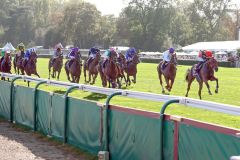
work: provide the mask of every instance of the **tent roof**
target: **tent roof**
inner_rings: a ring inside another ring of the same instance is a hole
[[[240,48],[240,41],[217,41],[213,42],[200,42],[189,45],[182,48],[185,51],[203,50],[222,51],[235,51]]]

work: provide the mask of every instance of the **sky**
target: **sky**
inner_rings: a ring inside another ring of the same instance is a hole
[[[102,12],[103,15],[110,14],[115,14],[113,15],[118,16],[122,9],[123,8],[126,6],[127,6],[127,0],[86,0],[84,1],[89,2],[96,5],[97,9],[101,12]]]

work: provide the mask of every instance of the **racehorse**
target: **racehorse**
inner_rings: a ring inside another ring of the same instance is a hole
[[[118,66],[117,64],[118,68],[118,71],[119,69],[118,74],[118,80],[120,85],[122,85],[122,80],[123,78],[127,87],[127,81],[126,77],[124,73],[124,71],[126,67],[126,65],[127,65],[125,56],[121,53],[119,53],[119,57],[117,59],[118,64],[117,62]],[[121,86],[118,87],[121,88]]]
[[[24,66],[24,70],[26,74],[26,75],[31,76],[33,74],[39,77],[40,78],[39,74],[37,72],[37,65],[36,67],[37,59],[37,54],[34,52],[32,52],[29,58],[29,59]],[[28,87],[29,85],[29,80],[28,82]]]
[[[98,75],[98,67],[101,59],[101,55],[98,51],[98,53],[96,53],[96,57],[90,62],[89,61],[87,65],[86,61],[84,61],[84,71],[85,83],[90,83],[91,85],[95,84],[95,81]],[[88,82],[86,79],[87,74],[86,73],[88,69]],[[92,77],[92,81],[91,79]]]
[[[68,60],[65,64],[65,69],[67,76],[68,80],[71,82],[75,83],[79,83],[80,79],[81,71],[82,63],[81,56],[80,52],[79,52],[75,54],[75,58],[72,60],[72,64],[69,66],[69,62],[70,64],[71,60]],[[71,76],[72,80],[70,80],[70,78],[69,73]]]
[[[11,57],[10,53],[4,53],[6,54],[2,59],[1,57],[0,64],[0,72],[9,73],[11,74]],[[2,62],[4,59],[5,63],[3,65]],[[3,80],[5,80],[5,77],[0,78]]]
[[[24,75],[24,69],[23,62],[24,52],[23,55],[18,56],[17,54],[15,55],[13,63],[14,69],[16,74],[18,74],[21,72],[22,75]],[[20,72],[19,71],[20,69]]]
[[[57,79],[58,81],[59,79],[59,78],[63,64],[63,54],[60,55],[54,59],[52,57],[49,61],[49,63],[48,67],[49,71],[49,75],[48,79],[50,79],[50,75],[51,75],[53,79],[54,78],[56,77],[56,72],[58,72]],[[51,74],[51,68],[53,68],[53,71],[52,76]]]
[[[201,69],[199,73],[200,79],[201,80],[198,80],[199,85],[199,89],[198,94],[200,99],[202,99],[201,94],[202,89],[203,85],[203,81],[205,83],[208,89],[208,90],[209,95],[213,95],[212,94],[210,90],[210,87],[208,83],[209,79],[211,81],[216,81],[216,86],[215,93],[218,93],[218,87],[219,89],[218,80],[219,79],[214,76],[214,71],[217,72],[218,70],[218,64],[216,60],[217,59],[211,58],[203,64]],[[188,97],[188,93],[190,89],[191,83],[194,81],[195,77],[193,76],[194,70],[194,68],[197,66],[195,65],[191,67],[193,68],[187,70],[186,77],[185,79],[188,83],[187,92],[185,96]]]
[[[103,64],[102,62],[100,66],[99,64],[99,70],[102,81],[103,88],[104,87],[108,86],[107,85],[107,81],[109,85],[108,84],[109,89],[110,87],[115,88],[117,87],[117,84],[118,82],[118,86],[120,86],[118,78],[119,73],[117,72],[119,71],[117,65],[117,53],[115,52],[111,52],[111,53],[108,60],[106,60]],[[117,83],[115,82],[117,81]]]
[[[126,81],[128,85],[131,85],[130,76],[133,76],[133,80],[131,81],[134,83],[136,83],[137,65],[139,62],[140,64],[139,56],[136,54],[135,54],[132,59],[132,61],[128,62],[126,67],[125,70],[125,71],[127,75],[127,79]]]
[[[177,61],[176,54],[173,54],[171,57],[170,61],[164,69],[162,71],[162,65],[163,61],[161,61],[157,67],[158,75],[160,82],[160,84],[162,88],[162,92],[164,95],[165,91],[163,85],[162,79],[162,75],[164,76],[167,86],[164,87],[167,89],[170,93],[173,86],[176,75],[176,71],[177,71],[176,65]]]

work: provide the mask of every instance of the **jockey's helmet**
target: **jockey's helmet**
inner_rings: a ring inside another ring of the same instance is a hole
[[[137,53],[135,48],[130,48],[130,53],[134,54]]]
[[[30,48],[30,53],[36,53],[36,49],[34,48]]]
[[[76,53],[79,51],[79,48],[77,47],[73,48],[71,50]]]
[[[19,43],[17,47],[19,50],[24,49],[25,49],[25,45],[23,43],[20,43],[20,45]]]
[[[169,53],[174,53],[175,49],[173,48],[169,48]]]
[[[212,51],[208,50],[206,51],[205,51],[207,59],[208,58],[214,57],[213,56]]]

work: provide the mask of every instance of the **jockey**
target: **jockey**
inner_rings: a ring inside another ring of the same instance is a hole
[[[25,45],[23,43],[19,43],[21,44],[18,44],[17,49],[17,56],[20,57],[20,55],[23,59],[25,52]]]
[[[35,48],[31,48],[27,50],[24,55],[23,66],[27,66],[26,65],[32,53],[36,53],[36,49]]]
[[[77,46],[76,48],[72,48],[67,57],[71,59],[70,60],[68,64],[69,69],[72,64],[74,59],[75,59],[75,55],[80,52],[79,48]]]
[[[63,47],[61,43],[58,43],[55,47],[55,49],[52,59],[51,63],[53,64],[56,58],[57,58],[63,54],[62,51]]]
[[[169,50],[168,50],[163,53],[163,57],[162,70],[164,70],[168,62],[170,62],[171,58],[171,57],[174,53],[175,52],[174,48],[169,48]]]
[[[86,65],[88,66],[91,62],[96,56],[97,53],[100,53],[100,50],[97,48],[91,47],[93,48],[90,48],[88,55],[88,60],[87,58]]]
[[[103,68],[104,67],[105,67],[106,62],[108,61],[112,53],[116,53],[118,58],[118,54],[114,48],[109,48],[111,49],[107,49],[104,54]]]
[[[194,75],[199,81],[200,79],[199,73],[202,66],[206,61],[213,57],[212,51],[207,50],[203,51],[200,50],[198,56],[198,61],[199,61],[195,68],[193,76]]]
[[[2,61],[1,65],[3,66],[5,62],[5,57],[10,54],[11,54],[11,53],[10,49],[6,48],[4,48],[2,52],[1,63]],[[11,65],[11,59],[10,57],[10,62],[9,62]]]
[[[134,57],[135,54],[137,54],[137,52],[135,48],[131,48],[127,50],[125,55],[127,63],[131,62],[133,57]]]

